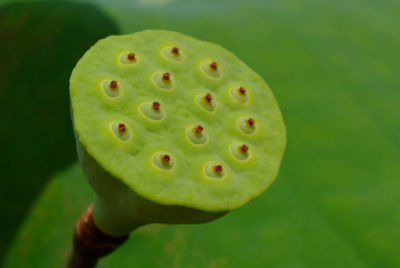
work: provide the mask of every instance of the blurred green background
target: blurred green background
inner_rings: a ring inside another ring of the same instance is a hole
[[[400,267],[400,2],[396,0],[373,1],[349,0],[265,1],[261,0],[191,1],[186,0],[86,1],[0,1],[0,110],[1,126],[0,139],[2,175],[0,179],[0,262],[5,267],[60,267],[70,243],[75,222],[81,212],[92,200],[93,194],[76,164],[74,143],[69,115],[68,80],[74,64],[95,41],[110,34],[123,34],[151,28],[173,30],[217,43],[232,51],[265,79],[272,89],[280,105],[288,130],[288,147],[278,179],[262,197],[212,223],[189,226],[150,225],[134,232],[127,244],[99,263],[102,267]]]

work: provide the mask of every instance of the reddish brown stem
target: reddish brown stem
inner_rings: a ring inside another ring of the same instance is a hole
[[[114,237],[106,234],[97,228],[93,220],[92,212],[93,210],[93,203],[84,212],[81,216],[76,225],[72,248],[67,258],[66,265],[67,268],[91,268],[95,267],[99,259],[100,258],[107,255],[112,252],[128,239],[128,235],[121,237]]]

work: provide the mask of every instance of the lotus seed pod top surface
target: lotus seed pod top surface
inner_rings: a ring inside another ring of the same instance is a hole
[[[180,205],[210,211],[231,210],[242,206],[265,191],[277,176],[286,145],[286,129],[277,103],[271,91],[261,77],[253,71],[229,51],[217,45],[192,38],[175,32],[156,30],[148,30],[128,35],[111,36],[97,42],[81,59],[73,71],[70,81],[70,92],[75,129],[78,138],[89,154],[111,174],[141,196],[158,203],[172,205]]]

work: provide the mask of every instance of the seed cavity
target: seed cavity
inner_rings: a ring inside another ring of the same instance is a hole
[[[240,118],[238,122],[239,129],[244,133],[247,134],[252,134],[256,129],[256,124],[255,119],[251,118]]]
[[[246,103],[247,102],[249,97],[248,96],[247,90],[242,86],[238,87],[240,88],[233,88],[231,91],[231,95],[238,101],[242,103]]]
[[[164,50],[164,55],[169,59],[176,61],[182,61],[184,58],[183,54],[180,48],[176,46],[172,46],[174,47],[168,47],[165,49]]]
[[[220,65],[215,61],[206,61],[201,64],[201,68],[205,74],[214,78],[220,78],[222,75],[222,73]]]
[[[158,152],[160,153],[156,153],[153,157],[153,164],[157,167],[163,170],[172,170],[175,165],[175,161],[171,154],[164,152]]]
[[[198,95],[197,98],[197,103],[204,109],[210,112],[213,112],[216,108],[216,103],[211,93],[207,93],[203,95]]]
[[[187,128],[187,136],[192,143],[198,145],[204,144],[207,142],[208,138],[208,134],[205,130],[203,126],[199,125],[192,125]]]
[[[157,73],[154,75],[153,76],[153,81],[160,87],[166,89],[172,89],[174,85],[174,83],[170,73],[168,72],[164,72],[166,73]]]
[[[125,65],[136,63],[138,61],[137,56],[136,54],[132,52],[127,52],[129,53],[123,53],[120,59],[120,62]]]
[[[209,177],[213,178],[220,179],[224,177],[226,172],[222,165],[219,163],[207,163],[205,167],[205,174]]]
[[[116,137],[123,141],[127,141],[130,138],[131,134],[128,127],[127,127],[126,123],[120,122],[113,122],[111,126],[113,132]]]
[[[153,103],[147,102],[140,105],[140,111],[148,118],[152,120],[159,120],[163,119],[164,115],[164,112],[162,108],[160,103],[156,101],[152,102]]]
[[[103,87],[103,89],[106,95],[110,97],[118,97],[121,93],[121,86],[116,80],[112,80],[110,81],[104,81],[102,85]]]
[[[245,160],[249,158],[250,156],[250,152],[249,147],[245,144],[235,143],[230,146],[230,148],[231,152],[234,157],[239,160]]]

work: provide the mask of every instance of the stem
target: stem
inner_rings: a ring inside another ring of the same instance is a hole
[[[72,248],[69,253],[65,265],[66,268],[94,268],[100,258],[107,255],[112,252],[128,239],[128,235],[120,237],[116,237],[108,235],[98,229],[93,220],[92,212],[93,210],[93,204],[91,204],[84,212],[81,216],[76,225]]]

